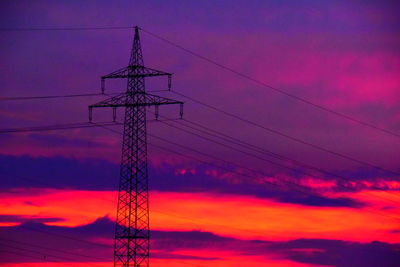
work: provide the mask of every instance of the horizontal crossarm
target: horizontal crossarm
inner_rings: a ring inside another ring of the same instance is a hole
[[[171,87],[171,81],[172,73],[169,73],[157,70],[139,65],[132,65],[125,67],[111,73],[107,75],[102,76],[101,79],[101,90],[104,95],[105,89],[105,79],[129,78],[153,77],[158,76],[167,76],[168,78],[168,88],[170,91]]]
[[[102,76],[101,79],[109,79],[120,78],[139,77],[143,77],[164,76],[170,76],[173,74],[157,70],[142,66],[136,65],[133,66],[129,66],[122,68],[107,75]]]
[[[142,92],[135,92],[131,93],[127,92],[102,101],[95,104],[89,106],[89,121],[92,121],[92,109],[94,108],[109,107],[113,108],[113,119],[115,122],[116,114],[116,109],[119,107],[129,107],[152,106],[156,106],[156,120],[158,117],[158,106],[162,105],[166,105],[179,104],[180,106],[180,115],[182,119],[183,113],[183,106],[184,102],[162,97],[155,95]]]
[[[97,103],[89,106],[89,108],[106,107],[118,107],[139,106],[151,106],[156,105],[179,104],[183,104],[183,101],[178,101],[171,99],[150,94],[146,93],[136,92],[131,94],[129,93],[124,93]]]

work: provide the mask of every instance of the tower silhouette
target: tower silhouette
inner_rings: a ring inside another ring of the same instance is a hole
[[[171,86],[171,73],[155,70],[144,66],[139,34],[139,29],[136,25],[130,60],[128,66],[101,77],[102,92],[105,92],[105,80],[118,78],[127,79],[127,88],[126,92],[89,106],[89,120],[92,121],[92,108],[109,107],[113,108],[113,120],[116,121],[116,107],[125,107],[125,112],[120,175],[120,180],[114,244],[114,266],[134,267],[149,266],[150,238],[149,215],[148,184],[147,147],[146,124],[146,107],[155,106],[157,119],[158,115],[158,106],[170,104],[180,104],[180,114],[182,118],[183,102],[170,99],[146,93],[145,88],[145,77],[167,76],[169,90]]]

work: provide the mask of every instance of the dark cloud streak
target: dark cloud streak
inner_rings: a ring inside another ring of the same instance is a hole
[[[18,187],[38,187],[64,189],[97,190],[114,190],[118,189],[119,165],[103,160],[88,159],[84,160],[78,160],[59,157],[43,158],[0,156],[0,165],[8,167],[0,173],[2,181],[0,188],[7,189]],[[267,183],[259,183],[257,179],[233,180],[220,178],[207,174],[207,168],[197,165],[195,173],[187,172],[183,174],[179,174],[176,167],[166,165],[156,168],[150,166],[150,189],[158,191],[169,192],[205,192],[238,195],[248,195],[263,198],[271,198],[280,202],[323,207],[346,207],[359,208],[365,204],[349,198],[329,198],[311,191],[306,187],[298,187],[302,190],[294,191],[282,182],[280,187],[272,186]],[[308,193],[301,193],[303,190]]]
[[[395,267],[400,260],[400,244],[392,244],[381,242],[362,243],[339,240],[317,239],[299,239],[287,241],[243,240],[230,237],[223,237],[212,233],[199,231],[164,231],[152,230],[152,248],[156,252],[152,255],[156,258],[216,260],[220,258],[208,257],[202,257],[187,255],[181,255],[175,251],[187,249],[218,250],[222,248],[238,255],[250,256],[271,256],[303,263],[347,267],[373,267],[380,266]],[[88,255],[99,255],[100,250],[103,255],[111,257],[114,222],[104,216],[91,224],[75,227],[64,227],[48,226],[38,223],[26,223],[21,226],[7,227],[0,227],[0,238],[17,240],[23,242],[30,242],[34,239],[37,244],[72,250],[77,249]],[[99,238],[108,242],[109,246],[107,245],[102,248],[92,246],[89,244],[66,239],[59,236],[69,236],[90,242]],[[26,229],[34,229],[39,231],[30,231]],[[43,234],[43,232],[51,233],[49,235]]]

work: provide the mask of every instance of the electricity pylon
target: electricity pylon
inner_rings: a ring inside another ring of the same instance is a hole
[[[113,107],[113,120],[115,121],[117,107],[125,107],[125,112],[120,173],[120,180],[114,246],[114,266],[133,267],[149,266],[150,237],[149,220],[148,183],[147,152],[146,121],[146,107],[155,106],[157,119],[158,113],[158,106],[170,104],[180,104],[180,112],[181,118],[183,113],[183,102],[170,99],[146,93],[145,88],[145,77],[168,76],[168,88],[171,88],[171,73],[155,70],[144,66],[139,36],[139,28],[135,27],[134,40],[128,66],[101,77],[102,92],[104,93],[106,79],[122,78],[127,79],[127,88],[126,92],[89,106],[89,120],[92,121],[92,109],[100,107]]]

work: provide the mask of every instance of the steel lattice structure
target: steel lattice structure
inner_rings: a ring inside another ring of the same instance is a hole
[[[92,120],[92,109],[100,107],[113,107],[113,119],[115,120],[117,107],[125,107],[125,112],[120,173],[120,179],[114,249],[114,266],[132,267],[149,266],[150,239],[149,216],[148,187],[147,150],[146,125],[146,106],[155,106],[158,115],[158,105],[175,104],[180,104],[180,112],[182,117],[183,102],[170,99],[146,93],[145,88],[145,77],[162,76],[168,76],[168,88],[171,87],[171,74],[153,69],[144,67],[138,27],[135,27],[135,31],[129,66],[101,77],[102,90],[104,94],[106,79],[122,78],[127,79],[127,89],[124,93],[89,106],[89,119]]]

